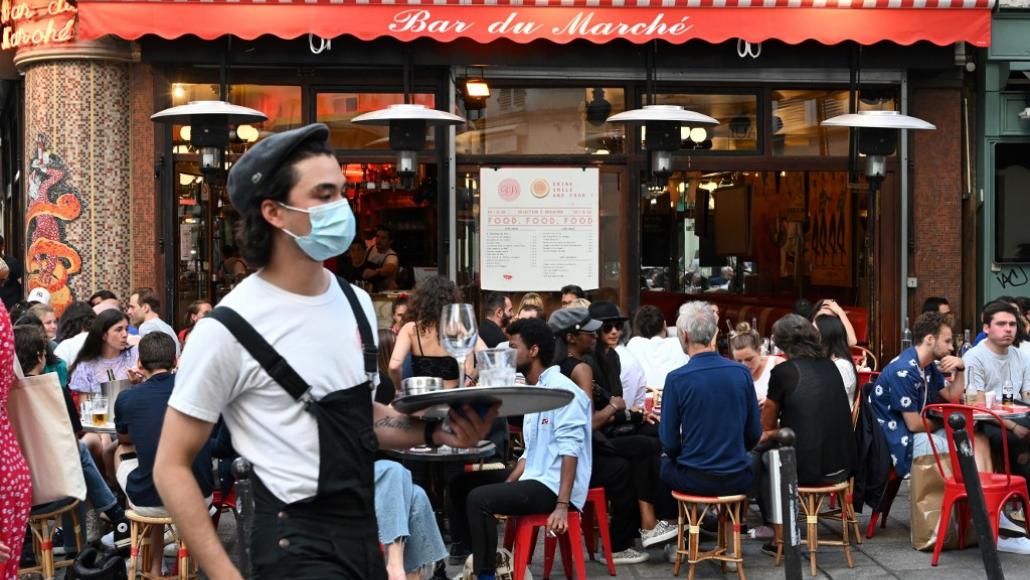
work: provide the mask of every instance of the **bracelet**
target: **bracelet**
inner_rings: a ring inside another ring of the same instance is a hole
[[[569,506],[569,501],[556,501],[556,506],[561,505],[563,505],[567,507]]]
[[[440,446],[434,442],[433,437],[437,428],[439,427],[439,422],[426,422],[424,429],[424,439],[426,446],[437,447]]]
[[[619,410],[613,403],[612,403],[608,403],[608,406],[614,409],[617,414]]]

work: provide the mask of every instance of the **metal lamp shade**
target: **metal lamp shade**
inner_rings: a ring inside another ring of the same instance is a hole
[[[152,115],[151,120],[160,123],[187,125],[192,125],[201,120],[209,119],[221,122],[227,125],[235,125],[261,122],[267,120],[267,116],[263,113],[254,109],[236,105],[223,101],[192,101],[192,102],[162,110]]]
[[[936,129],[935,125],[918,118],[902,114],[897,111],[861,111],[857,113],[842,114],[825,120],[820,124],[823,126],[874,129],[888,129],[931,130]]]
[[[457,125],[465,123],[465,118],[447,112],[429,108],[419,104],[395,104],[382,109],[362,114],[352,119],[352,123],[362,125],[389,125],[394,122],[401,122],[408,121],[423,122],[428,126],[451,125]]]
[[[641,108],[622,112],[607,118],[607,123],[630,124],[641,124],[661,122],[677,123],[691,127],[713,127],[719,125],[719,121],[712,117],[693,111],[688,110],[679,105],[646,105]]]

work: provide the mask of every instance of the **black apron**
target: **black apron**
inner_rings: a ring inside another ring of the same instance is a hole
[[[226,307],[217,307],[208,315],[222,323],[268,374],[314,417],[318,427],[319,449],[319,473],[316,497],[287,504],[269,492],[258,478],[254,477],[255,517],[251,547],[255,577],[280,578],[315,578],[328,576],[358,580],[386,578],[385,565],[379,549],[374,500],[374,457],[378,444],[373,428],[371,382],[335,391],[316,401],[308,393],[310,387],[276,350],[236,312]],[[350,284],[337,278],[355,316],[363,345],[364,370],[369,378],[378,372],[377,351],[370,324]]]

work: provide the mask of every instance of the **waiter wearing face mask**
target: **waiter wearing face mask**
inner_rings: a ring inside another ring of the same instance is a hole
[[[264,138],[241,157],[228,174],[230,201],[243,217],[237,240],[246,261],[260,270],[237,285],[208,317],[198,323],[183,354],[163,427],[154,476],[163,501],[202,569],[211,578],[240,578],[212,527],[191,467],[194,455],[203,447],[220,416],[224,418],[237,452],[253,464],[255,511],[251,550],[254,578],[308,578],[381,579],[387,576],[378,544],[373,495],[373,453],[380,447],[403,449],[422,444],[472,447],[485,435],[497,411],[482,417],[467,407],[447,418],[448,428],[414,419],[372,401],[371,388],[377,380],[375,316],[370,296],[323,269],[322,261],[345,252],[355,235],[355,218],[343,193],[346,180],[328,143],[329,130],[319,123]]]

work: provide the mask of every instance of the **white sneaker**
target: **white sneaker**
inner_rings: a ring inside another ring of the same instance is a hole
[[[1030,541],[1026,537],[1008,538],[998,537],[997,547],[998,551],[1020,554],[1030,554]]]
[[[678,532],[676,527],[663,520],[659,520],[656,526],[651,530],[640,530],[642,547],[646,548],[657,544],[661,544],[670,540],[677,538]]]
[[[632,548],[627,548],[627,549],[613,554],[613,563],[617,565],[623,565],[643,563],[649,560],[649,555],[646,553],[638,551]]]
[[[1025,534],[1026,530],[1020,525],[1014,522],[1003,512],[1000,513],[999,528],[1019,534]]]

